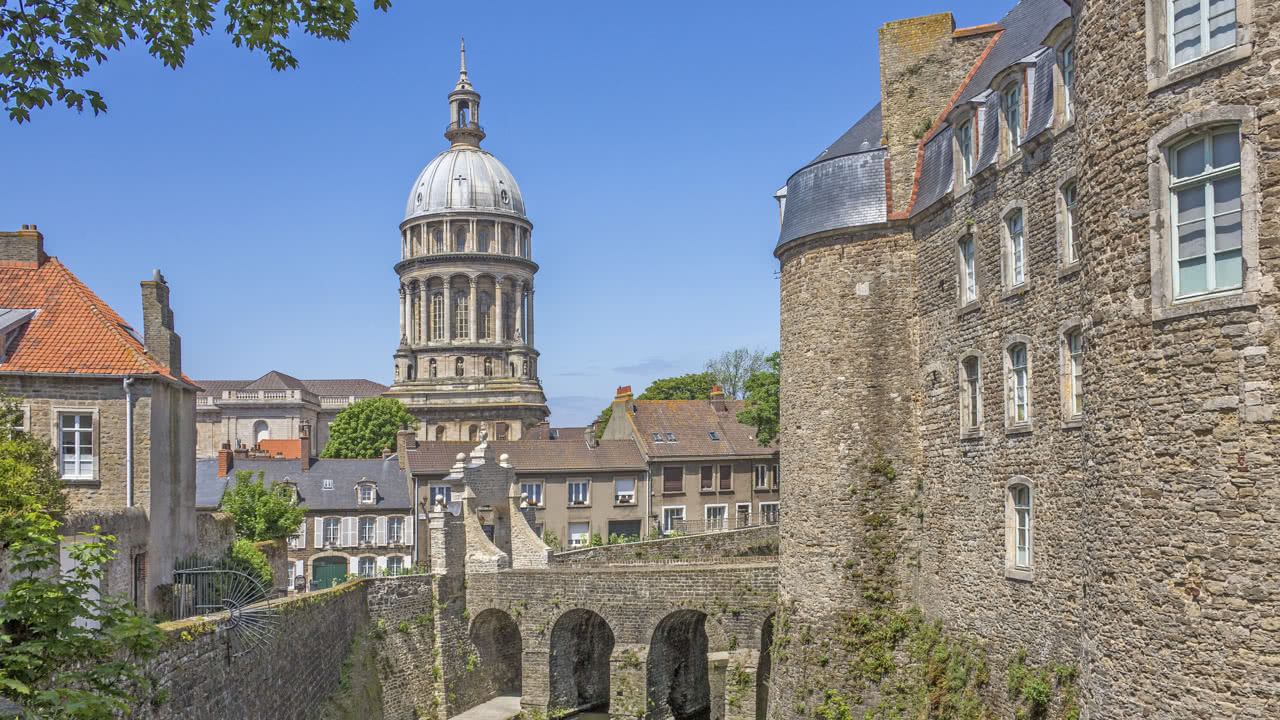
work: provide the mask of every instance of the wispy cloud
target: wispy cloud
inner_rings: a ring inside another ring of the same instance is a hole
[[[607,405],[611,398],[602,399],[594,396],[570,395],[566,396],[547,397],[547,403],[552,412],[552,424],[557,427],[572,426],[584,426],[592,422]]]
[[[619,366],[612,368],[615,372],[627,375],[655,375],[676,368],[676,364],[670,360],[654,356],[635,364]]]

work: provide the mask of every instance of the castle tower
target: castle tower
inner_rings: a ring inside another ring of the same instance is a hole
[[[404,221],[400,224],[402,255],[395,267],[399,282],[401,336],[395,357],[395,382],[385,395],[399,399],[420,422],[419,437],[424,440],[477,440],[483,428],[495,439],[516,439],[550,414],[537,375],[538,353],[534,346],[534,276],[539,267],[531,259],[531,229],[518,185],[506,166],[479,146],[486,135],[479,122],[480,96],[469,81],[463,45],[459,80],[448,96],[450,118],[444,134],[452,145],[433,159],[419,175],[410,192]]]

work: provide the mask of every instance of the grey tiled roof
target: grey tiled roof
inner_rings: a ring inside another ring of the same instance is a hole
[[[834,158],[812,164],[794,174],[787,182],[787,199],[778,245],[815,233],[847,227],[884,222],[887,218],[885,171],[886,150],[878,149]]]
[[[250,471],[256,480],[259,471],[264,471],[266,480],[281,482],[287,478],[297,486],[300,502],[312,511],[369,509],[357,503],[354,486],[364,478],[377,484],[377,510],[409,510],[411,506],[406,476],[399,468],[398,459],[394,456],[388,459],[353,460],[343,459],[323,459],[315,461],[308,471],[302,472],[299,460],[258,460],[234,459],[229,478],[217,478],[217,458],[201,459],[196,462],[197,506],[201,508],[215,507],[228,483],[234,483],[237,471]],[[324,489],[325,479],[332,480],[332,489]]]
[[[953,179],[952,128],[945,125],[926,143],[922,163],[915,208],[925,208],[946,194],[951,188]]]
[[[966,102],[988,88],[993,78],[1004,69],[1039,50],[1050,31],[1071,14],[1071,7],[1061,0],[1021,0],[998,22],[1004,31],[959,97],[957,102]]]
[[[281,389],[300,390],[307,389],[301,380],[274,370],[265,374],[245,387],[244,390],[277,390]]]
[[[813,160],[810,165],[825,160],[881,147],[883,131],[882,126],[881,104],[878,103],[860,119],[846,132]]]
[[[302,383],[313,393],[319,396],[347,396],[368,397],[381,395],[388,389],[387,385],[364,379],[332,379],[330,380],[303,380]]]
[[[304,389],[318,396],[365,397],[381,396],[389,387],[367,379],[341,379],[301,380],[277,371],[271,371],[256,380],[206,380],[197,383],[206,391],[200,394],[219,398],[224,390]]]

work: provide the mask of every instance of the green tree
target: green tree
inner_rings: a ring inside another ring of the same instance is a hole
[[[234,542],[227,556],[226,566],[230,569],[241,571],[258,580],[269,594],[273,587],[274,574],[265,553],[256,546],[254,542],[241,538]]]
[[[373,397],[358,401],[337,415],[329,430],[330,438],[321,455],[322,458],[378,458],[385,447],[396,448],[396,432],[402,427],[415,428],[416,422],[399,401],[391,398]]]
[[[754,373],[745,383],[746,401],[744,410],[737,414],[738,422],[756,427],[756,438],[759,445],[766,446],[779,436],[780,352],[775,352],[766,358],[770,369]]]
[[[761,348],[753,349],[743,347],[723,352],[718,356],[707,361],[705,371],[713,375],[727,397],[734,399],[743,399],[746,381],[754,374],[765,370],[768,366],[765,350]]]
[[[28,718],[106,719],[128,714],[132,703],[149,696],[151,688],[141,671],[142,664],[157,652],[164,636],[150,618],[137,612],[123,596],[96,596],[108,563],[116,554],[113,537],[91,532],[68,549],[76,567],[60,573],[59,522],[42,505],[40,488],[32,480],[54,470],[50,459],[48,468],[25,465],[11,455],[0,462],[0,544],[12,582],[0,595],[0,695],[21,704]],[[91,617],[97,626],[79,621]]]
[[[21,408],[15,399],[0,395],[0,473],[6,473],[26,488],[25,493],[31,495],[54,520],[61,520],[69,507],[61,479],[56,468],[54,451],[48,444],[38,441],[34,436],[19,429],[22,425],[23,416]]]
[[[260,471],[255,480],[251,471],[236,471],[236,483],[224,492],[220,507],[234,516],[236,535],[242,539],[252,541],[279,540],[295,534],[305,515],[305,507],[296,505],[289,489],[273,481],[266,483],[264,471]]]
[[[264,52],[272,68],[279,71],[297,67],[298,61],[284,42],[297,27],[312,37],[346,42],[358,17],[356,0],[130,0],[25,0],[18,2],[0,2],[0,33],[5,51],[0,57],[0,96],[11,119],[22,122],[30,119],[30,109],[60,103],[83,112],[86,100],[95,114],[106,111],[106,103],[99,92],[69,84],[88,73],[92,64],[103,64],[109,52],[123,49],[130,42],[142,41],[151,55],[173,69],[183,66],[187,49],[193,45],[197,35],[208,35],[213,30],[219,5],[226,22],[223,26],[233,45]],[[372,0],[375,10],[388,11],[391,0]]]
[[[708,398],[717,380],[711,371],[655,380],[646,389],[643,393],[636,397],[637,400],[691,400]],[[598,419],[599,423],[596,430],[596,440],[600,438],[611,419],[612,404],[603,410]]]

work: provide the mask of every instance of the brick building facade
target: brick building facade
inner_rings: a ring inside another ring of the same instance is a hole
[[[1005,716],[1024,702],[1002,691],[1015,666],[1072,668],[1081,717],[1264,717],[1276,714],[1280,596],[1275,592],[1276,520],[1276,289],[1280,229],[1264,214],[1276,193],[1274,35],[1280,9],[1244,0],[1214,2],[1022,0],[998,23],[958,31],[948,14],[890,23],[880,30],[882,102],[780,190],[782,402],[784,501],[780,600],[792,633],[834,638],[830,668],[857,667],[846,645],[850,617],[876,605],[879,590],[987,647],[992,679],[984,697]],[[873,706],[883,699],[854,674],[791,663],[775,665],[769,717],[800,717],[823,700],[822,688]],[[1059,689],[1050,709],[1067,713],[1068,694]]]

